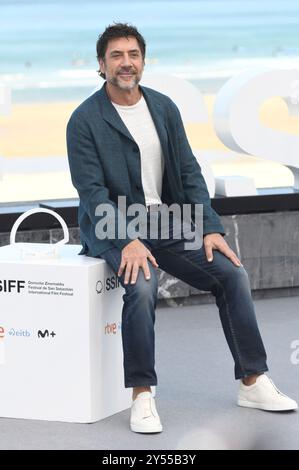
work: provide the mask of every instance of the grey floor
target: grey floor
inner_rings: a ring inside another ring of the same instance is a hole
[[[93,424],[78,424],[10,419],[0,419],[0,449],[103,449],[107,450],[140,449],[162,449],[166,450],[185,449],[299,449],[299,412],[274,413],[237,407],[236,400],[238,382],[233,378],[233,362],[226,344],[215,305],[202,305],[180,308],[161,308],[157,310],[156,321],[156,368],[159,381],[156,397],[157,407],[165,430],[160,434],[143,435],[134,433],[129,430],[129,409],[123,412]],[[255,300],[257,316],[269,359],[268,363],[271,377],[281,390],[299,401],[299,366],[291,362],[291,342],[299,339],[299,297]]]

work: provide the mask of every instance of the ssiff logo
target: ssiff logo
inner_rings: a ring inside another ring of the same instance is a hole
[[[21,291],[22,288],[23,290],[25,286],[25,282],[24,280],[20,280],[8,279],[10,280],[2,279],[4,280],[0,280],[0,292],[4,292],[9,293],[16,291],[14,292],[20,293]]]
[[[96,292],[99,294],[103,292],[107,292],[114,289],[119,287],[120,283],[118,278],[117,275],[113,275],[110,277],[106,278],[104,282],[103,282],[100,280],[97,281],[96,286]]]

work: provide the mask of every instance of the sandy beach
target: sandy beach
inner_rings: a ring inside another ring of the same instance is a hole
[[[41,161],[48,162],[50,157],[60,162],[62,157],[66,157],[65,131],[67,122],[72,112],[77,106],[79,102],[50,102],[46,103],[18,104],[12,105],[11,114],[6,117],[0,116],[0,156],[4,156],[10,160],[14,170],[6,172],[0,180],[0,202],[7,202],[29,200],[70,198],[78,196],[72,186],[68,171],[60,168],[62,165],[51,165],[51,172],[36,171],[23,173],[17,169],[22,167],[20,162],[29,159],[33,169],[36,158],[36,166],[40,167]],[[241,175],[254,177],[256,187],[289,186],[293,184],[293,178],[291,172],[284,166],[258,158],[239,155],[232,159],[227,148],[221,142],[217,137],[213,128],[211,116],[215,95],[205,95],[204,97],[210,116],[209,122],[205,124],[187,124],[186,129],[192,149],[200,151],[216,151],[227,152],[227,158],[210,162],[215,175]],[[289,117],[286,104],[279,98],[270,100],[264,104],[260,112],[260,118],[263,124],[275,129],[298,135],[299,131],[299,117]]]

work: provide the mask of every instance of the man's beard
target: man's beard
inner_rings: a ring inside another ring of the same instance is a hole
[[[134,74],[130,82],[131,83],[126,83],[120,79],[119,80],[118,75],[110,78],[107,78],[108,83],[110,83],[115,86],[123,90],[130,90],[134,88],[139,83],[141,79],[141,75],[139,76],[136,74]]]

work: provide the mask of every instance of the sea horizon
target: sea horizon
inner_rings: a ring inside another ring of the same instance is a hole
[[[147,41],[146,72],[169,74],[191,81],[204,93],[215,93],[228,78],[246,69],[259,68],[294,68],[299,60],[299,3],[294,0],[281,1],[277,0],[245,0],[241,2],[234,0],[207,0],[179,2],[174,0],[129,2],[88,0],[83,4],[76,0],[0,0],[0,83],[12,87],[13,103],[43,101],[80,100],[90,93],[99,83],[95,47],[97,38],[107,25],[117,21],[129,22],[137,26]]]

